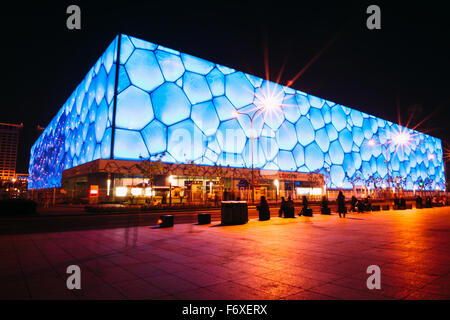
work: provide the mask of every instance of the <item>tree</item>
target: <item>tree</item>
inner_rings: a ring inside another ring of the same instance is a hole
[[[148,158],[146,158],[140,157],[141,161],[140,163],[136,165],[136,167],[143,175],[147,180],[148,178],[148,183],[153,193],[153,191],[154,181],[156,176],[162,174],[163,174],[163,167],[162,162],[161,160],[165,153],[160,153],[155,155]],[[152,198],[152,193],[151,195],[151,200]]]
[[[347,175],[347,179],[352,186],[353,188],[353,192],[355,192],[355,188],[358,183],[363,182],[364,182],[362,178],[361,173],[358,171],[356,171],[353,175],[352,177],[348,177]],[[354,194],[353,194],[353,195],[357,196]]]

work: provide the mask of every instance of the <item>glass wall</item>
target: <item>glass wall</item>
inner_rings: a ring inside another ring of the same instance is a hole
[[[113,155],[113,159],[138,160],[152,156],[160,156],[163,162],[254,168],[273,170],[323,173],[329,188],[351,188],[355,185],[372,184],[395,186],[404,189],[443,189],[445,181],[441,140],[330,101],[171,49],[122,34],[121,38]],[[62,170],[99,158],[110,158],[112,107],[114,89],[116,38],[32,148],[30,167],[30,188],[60,186]]]

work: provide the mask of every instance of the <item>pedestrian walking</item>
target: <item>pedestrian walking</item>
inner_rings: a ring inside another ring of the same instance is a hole
[[[337,198],[338,208],[339,217],[341,217],[342,214],[345,219],[346,210],[345,203],[345,198],[342,192],[343,191],[340,191]]]

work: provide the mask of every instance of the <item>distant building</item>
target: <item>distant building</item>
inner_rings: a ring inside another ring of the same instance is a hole
[[[19,125],[13,124],[0,123],[0,179],[3,180],[16,179],[16,166],[19,137],[20,132],[23,127],[23,122]]]

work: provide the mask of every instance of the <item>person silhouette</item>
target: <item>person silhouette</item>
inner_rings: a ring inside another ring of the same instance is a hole
[[[339,191],[339,193],[337,198],[338,208],[338,213],[340,218],[342,214],[345,219],[346,210],[345,205],[345,198],[342,192],[343,191]]]

